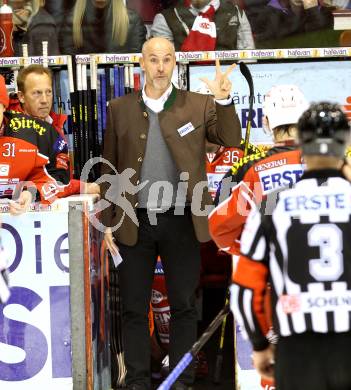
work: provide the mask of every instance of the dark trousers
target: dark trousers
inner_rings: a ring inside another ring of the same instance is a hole
[[[175,215],[170,211],[163,214],[157,214],[157,225],[151,225],[146,210],[138,210],[139,230],[137,245],[131,247],[119,244],[120,253],[123,259],[118,269],[122,301],[124,354],[127,371],[126,384],[140,383],[149,389],[150,383],[150,336],[148,324],[148,315],[152,284],[157,257],[160,256],[164,270],[168,297],[171,309],[169,354],[171,370],[197,339],[197,312],[195,306],[195,291],[198,285],[200,270],[200,245],[196,238],[190,213],[188,209],[182,216]],[[189,367],[180,378],[184,383],[191,383],[194,378],[193,368]]]
[[[276,350],[275,365],[276,389],[279,390],[351,390],[351,365],[350,361],[351,341],[351,332],[347,333],[331,334],[325,334],[309,333],[287,337],[282,337],[278,342]]]

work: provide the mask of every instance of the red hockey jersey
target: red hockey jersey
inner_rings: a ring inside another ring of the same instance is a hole
[[[228,147],[220,146],[216,153],[207,153],[206,164],[206,168],[208,183],[208,189],[213,199],[215,199],[216,193],[218,189],[219,184],[224,176],[234,164],[238,162],[242,158],[244,154],[244,140],[242,139],[239,147]],[[260,152],[258,148],[251,144],[249,144],[248,150],[248,154],[256,153]]]
[[[53,122],[47,122],[52,125],[63,139],[67,142],[66,137],[64,131],[64,125],[67,119],[67,114],[59,114],[53,111],[51,111],[49,115],[49,119]],[[73,178],[73,164],[70,164],[70,181],[68,185],[64,189],[64,194],[61,195],[61,197],[64,197],[76,194],[80,194],[81,190],[81,182]],[[20,103],[18,98],[16,94],[10,94],[10,102],[8,110],[25,114],[22,106]]]
[[[211,236],[219,248],[233,254],[239,254],[239,240],[248,214],[251,209],[253,204],[259,205],[263,200],[267,199],[267,195],[287,186],[294,184],[302,175],[303,171],[303,166],[300,151],[294,146],[286,144],[278,144],[269,150],[249,155],[238,160],[224,177],[218,194],[219,204],[209,215],[209,225]],[[268,206],[265,202],[264,206]]]
[[[11,198],[16,187],[21,182],[28,182],[27,186],[31,187],[35,186],[38,192],[41,201],[52,202],[57,197],[61,197],[65,187],[69,182],[69,160],[66,142],[56,131],[52,126],[45,122],[19,113],[5,112],[5,125],[2,136],[0,138],[0,197],[7,198]]]

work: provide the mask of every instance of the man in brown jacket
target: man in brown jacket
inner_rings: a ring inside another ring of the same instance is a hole
[[[171,310],[169,357],[171,370],[196,340],[197,316],[195,305],[195,290],[198,284],[200,271],[200,242],[209,241],[207,217],[212,200],[208,192],[205,168],[205,140],[226,146],[238,146],[241,138],[241,126],[230,97],[231,85],[228,76],[235,65],[230,66],[223,74],[217,60],[215,80],[203,79],[215,97],[178,90],[171,83],[172,72],[176,64],[174,46],[165,38],[152,38],[144,44],[140,64],[145,73],[146,82],[142,93],[129,95],[110,101],[104,144],[104,164],[102,170],[106,182],[102,184],[102,197],[106,207],[102,212],[102,222],[105,227],[105,240],[110,251],[115,254],[119,252],[123,260],[118,269],[123,308],[123,333],[127,373],[126,382],[129,389],[137,390],[150,389],[150,338],[148,332],[148,313],[154,269],[158,254],[162,258]],[[193,370],[191,366],[180,377],[172,389],[187,389],[193,380]]]

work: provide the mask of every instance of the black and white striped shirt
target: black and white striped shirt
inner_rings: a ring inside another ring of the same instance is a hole
[[[273,324],[278,336],[288,336],[309,331],[321,333],[334,332],[349,332],[351,327],[351,185],[338,171],[330,170],[306,172],[301,180],[291,189],[282,192],[271,215],[263,215],[258,210],[252,211],[248,218],[241,240],[241,253],[249,258],[240,258],[232,289],[232,305],[235,313],[244,326],[256,349],[262,349],[266,346],[262,313],[264,310],[263,297],[267,280],[272,284],[272,300]]]

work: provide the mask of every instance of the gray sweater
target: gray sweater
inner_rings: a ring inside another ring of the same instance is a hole
[[[179,203],[184,203],[186,195],[186,191],[184,186],[179,186],[179,191],[177,195],[177,191],[180,175],[180,173],[177,167],[166,143],[162,135],[158,118],[158,114],[147,108],[149,123],[149,127],[145,154],[141,170],[141,175],[140,179],[141,183],[148,179],[148,183],[138,194],[138,208],[149,208],[154,209],[158,208],[167,209],[174,206]]]

